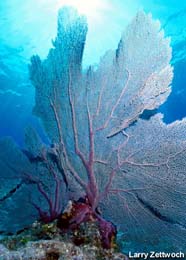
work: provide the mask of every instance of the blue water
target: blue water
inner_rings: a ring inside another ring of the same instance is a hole
[[[34,90],[30,84],[27,70],[29,61],[31,55],[37,53],[42,57],[46,56],[48,50],[51,45],[51,39],[55,37],[56,29],[57,12],[59,5],[59,1],[19,0],[6,0],[0,2],[0,28],[1,32],[0,37],[0,136],[11,135],[21,146],[23,143],[23,128],[30,122],[35,124],[39,128],[39,122],[31,115],[34,99]],[[174,65],[174,78],[172,86],[172,92],[167,101],[160,109],[164,114],[164,121],[169,122],[183,118],[186,114],[186,89],[185,85],[186,79],[186,42],[186,1],[164,0],[135,0],[131,1],[121,0],[111,0],[109,1],[102,1],[101,7],[94,10],[94,17],[88,15],[89,29],[84,57],[84,66],[97,63],[106,50],[116,48],[120,36],[126,25],[138,10],[142,9],[147,12],[151,12],[154,18],[158,18],[165,30],[165,34],[172,37],[171,44],[173,48],[173,55],[172,62]],[[88,6],[89,1],[86,1]]]

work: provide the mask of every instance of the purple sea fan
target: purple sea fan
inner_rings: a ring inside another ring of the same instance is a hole
[[[87,198],[93,212],[99,207],[107,219],[111,220],[126,232],[126,237],[135,243],[143,244],[150,243],[159,245],[166,239],[173,241],[179,228],[184,233],[183,207],[180,202],[184,202],[184,196],[179,185],[185,163],[182,167],[175,162],[185,155],[185,143],[184,139],[185,127],[185,120],[167,126],[162,121],[162,117],[159,113],[148,120],[139,118],[147,111],[157,109],[167,98],[171,90],[170,86],[173,74],[170,63],[171,55],[171,49],[169,45],[169,39],[165,38],[158,21],[153,21],[151,16],[140,11],[126,29],[116,51],[108,51],[100,61],[98,68],[90,67],[86,71],[82,71],[81,65],[84,45],[87,31],[87,25],[84,17],[79,17],[74,9],[62,9],[59,13],[57,37],[47,59],[42,62],[38,57],[33,57],[30,69],[32,81],[36,89],[36,104],[34,110],[35,114],[40,117],[51,140],[59,146],[59,159],[62,163],[68,185],[76,194],[76,200],[82,194]],[[181,248],[185,241],[180,238],[175,247]],[[182,214],[175,213],[175,209],[179,207]]]
[[[186,144],[185,140],[186,128],[186,121],[175,122],[169,125],[163,123],[161,114],[157,114],[145,120],[145,112],[157,109],[167,98],[171,90],[170,86],[173,74],[170,63],[171,57],[171,49],[169,45],[169,39],[165,38],[158,21],[153,21],[151,16],[141,12],[136,15],[123,34],[116,51],[109,51],[101,59],[98,68],[89,67],[86,71],[82,71],[82,59],[87,30],[87,25],[85,17],[79,16],[74,9],[65,8],[59,11],[57,36],[47,57],[43,62],[38,56],[31,57],[30,76],[36,92],[34,112],[41,120],[53,147],[45,149],[50,166],[54,167],[62,178],[66,196],[75,202],[75,212],[73,225],[87,220],[87,214],[99,220],[103,241],[105,236],[110,237],[108,230],[115,232],[107,221],[111,221],[117,225],[118,229],[124,231],[124,240],[130,240],[133,248],[153,250],[157,248],[181,250],[185,248],[186,243],[185,238],[186,223],[185,219],[185,172],[186,168],[185,159]],[[79,198],[83,198],[84,202],[77,205]],[[44,154],[36,149],[38,154]],[[98,212],[102,212],[102,218]]]

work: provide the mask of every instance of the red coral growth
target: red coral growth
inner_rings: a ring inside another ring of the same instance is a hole
[[[70,201],[66,209],[61,215],[58,219],[58,223],[57,224],[59,228],[63,231],[74,230],[79,228],[80,224],[90,221],[97,222],[99,229],[102,244],[103,248],[107,248],[108,249],[112,247],[113,241],[116,236],[116,228],[112,223],[107,221],[102,218],[99,214],[92,210],[92,208],[89,203],[87,198],[85,199],[81,199],[77,201]]]

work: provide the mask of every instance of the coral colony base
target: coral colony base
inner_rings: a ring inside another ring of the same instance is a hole
[[[158,21],[153,21],[150,15],[140,12],[136,15],[123,34],[116,51],[109,51],[101,59],[98,68],[90,66],[86,71],[82,71],[82,59],[87,30],[87,23],[85,17],[79,16],[75,9],[65,7],[59,11],[57,36],[47,57],[43,62],[38,56],[32,56],[30,68],[30,78],[35,89],[35,106],[32,113],[40,118],[50,142],[49,146],[43,142],[32,127],[28,127],[25,132],[25,149],[19,149],[10,138],[1,139],[0,144],[0,163],[2,183],[5,187],[1,193],[1,227],[2,233],[12,233],[19,232],[37,219],[42,223],[49,224],[55,221],[57,229],[63,234],[69,231],[75,232],[83,224],[92,222],[96,223],[100,236],[100,242],[103,248],[109,249],[113,247],[117,229],[123,232],[123,249],[146,251],[153,250],[185,250],[186,240],[185,181],[186,159],[186,120],[177,121],[169,125],[163,123],[161,114],[152,113],[149,117],[145,116],[147,111],[155,111],[167,98],[171,91],[170,85],[173,77],[173,71],[170,65],[171,51],[169,40],[165,38]]]

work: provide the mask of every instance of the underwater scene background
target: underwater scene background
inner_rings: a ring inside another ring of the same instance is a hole
[[[72,5],[82,14],[87,16],[88,28],[87,38],[83,58],[83,69],[85,70],[90,65],[94,65],[94,68],[98,68],[100,60],[107,50],[115,50],[123,32],[137,12],[142,10],[146,13],[151,13],[153,19],[160,19],[161,27],[165,33],[165,37],[171,37],[172,56],[171,63],[174,69],[174,75],[172,83],[172,91],[166,101],[154,110],[149,109],[142,117],[146,119],[159,112],[163,113],[163,122],[168,124],[186,117],[186,88],[185,84],[186,80],[186,1],[164,0],[110,0],[82,1],[69,0],[64,1],[54,0],[6,0],[0,2],[0,27],[1,31],[0,38],[0,137],[11,136],[18,145],[24,150],[25,148],[24,140],[25,132],[25,126],[32,125],[37,131],[45,144],[50,144],[49,140],[50,136],[44,130],[43,125],[39,119],[31,113],[35,104],[35,91],[34,84],[37,80],[37,69],[39,68],[40,60],[32,60],[31,70],[30,74],[28,68],[31,63],[30,58],[36,54],[40,56],[41,60],[46,58],[49,50],[52,46],[52,39],[54,40],[56,36],[57,15],[60,8],[67,5]],[[185,220],[180,219],[181,213],[181,208],[177,213],[175,219],[171,217],[171,210],[169,215],[168,211],[168,218],[164,211],[161,215],[153,208],[144,199],[139,197],[138,200],[152,213],[162,220],[168,223],[167,228],[172,223],[175,227],[175,231],[178,226],[185,235]],[[133,241],[125,237],[123,244],[123,252],[139,250],[140,241]],[[170,141],[176,134],[179,139],[179,143],[183,141],[181,136],[175,130],[165,139]],[[177,245],[174,250],[186,248],[186,242],[184,237]],[[179,206],[182,201],[177,201],[177,195],[174,195],[169,202],[174,208],[174,199],[178,202],[175,206]],[[164,247],[167,251],[171,249],[171,243],[165,241],[165,245],[161,244],[161,251]],[[53,160],[51,156],[55,155],[53,150],[46,153],[47,159]],[[133,224],[131,232],[135,233],[141,232]],[[105,204],[102,208],[110,218],[111,212],[109,214]],[[124,134],[125,138],[133,134],[132,130]],[[126,183],[126,189],[135,183],[134,179],[130,184]],[[105,185],[104,181],[98,179],[99,185]],[[170,236],[173,237],[174,229],[170,229]],[[144,238],[145,244],[149,236],[145,235]],[[175,234],[175,245],[179,239]],[[127,234],[130,233],[130,227],[127,227]],[[23,221],[27,224],[29,220],[25,221],[23,212]],[[139,125],[139,134],[143,127]],[[130,172],[130,168],[121,170]],[[11,154],[11,147],[6,153]],[[86,133],[87,128],[83,131],[79,125],[80,130]],[[70,140],[71,134],[66,133]],[[183,159],[179,157],[180,162],[183,163]],[[76,187],[73,182],[72,190]],[[148,251],[147,246],[142,249]],[[4,187],[1,185],[1,194]],[[115,139],[113,144],[119,142]],[[136,183],[141,185],[141,180]],[[0,153],[3,159],[4,154]],[[4,176],[5,172],[0,172]],[[168,235],[167,233],[167,241],[169,241]],[[75,158],[74,163],[78,162]],[[52,180],[47,179],[48,183]],[[165,133],[164,137],[169,134]],[[151,129],[147,124],[147,128]],[[70,151],[71,147],[67,147]],[[32,84],[30,79],[31,74]],[[158,224],[158,221],[153,224]],[[156,128],[156,121],[154,125]],[[68,200],[64,195],[66,201]],[[30,159],[36,159],[36,157]]]

